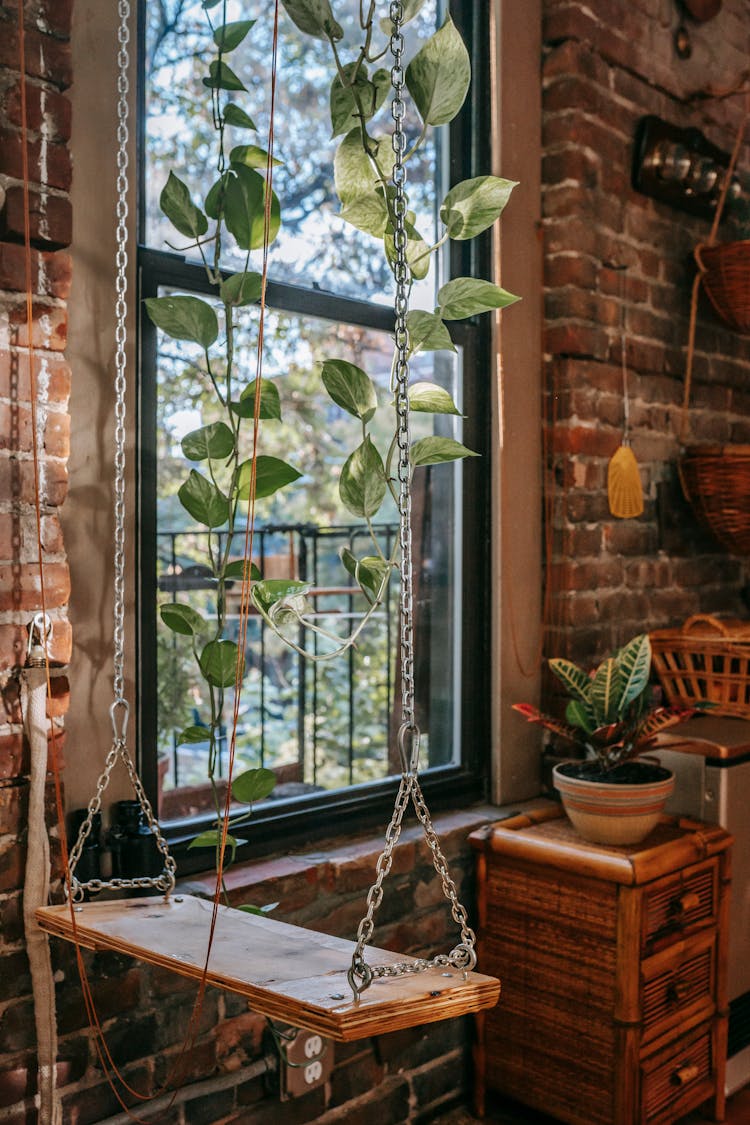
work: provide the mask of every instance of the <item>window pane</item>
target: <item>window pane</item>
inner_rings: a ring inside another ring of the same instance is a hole
[[[333,157],[341,138],[330,139],[329,95],[333,71],[329,45],[299,33],[282,10],[280,25],[278,82],[275,120],[276,154],[284,163],[274,171],[274,186],[282,205],[282,228],[271,252],[270,269],[272,278],[388,304],[394,285],[379,241],[341,221],[333,184]],[[186,245],[159,211],[158,198],[171,169],[188,184],[194,199],[201,202],[216,176],[215,134],[211,126],[209,102],[201,80],[210,51],[211,34],[199,0],[166,0],[146,3],[145,242],[155,249]],[[258,133],[228,127],[228,147],[253,142],[265,147],[268,125],[272,23],[268,5],[245,40],[231,55],[231,66],[249,90],[231,97],[254,118]],[[443,184],[447,173],[445,128],[431,131],[428,143],[408,162],[409,207],[416,212],[418,230],[427,241],[435,242],[436,216],[427,201],[443,195],[433,184]],[[419,14],[405,29],[407,60],[436,29],[438,0],[427,0]],[[353,56],[361,38],[358,0],[339,0],[334,9],[346,32],[342,58]],[[434,270],[414,288],[414,304],[431,308],[438,282]],[[387,101],[371,125],[373,136],[388,133],[392,124]],[[255,14],[237,0],[228,0],[227,20]],[[416,114],[409,105],[405,129],[410,146],[419,132]],[[228,269],[244,265],[244,258],[228,247],[223,258]],[[386,35],[378,28],[375,50],[386,48]],[[389,54],[371,65],[371,73],[389,64]]]
[[[372,438],[385,459],[393,428],[389,383],[393,340],[384,332],[271,310],[266,314],[264,376],[275,380],[280,396],[283,420],[262,423],[259,453],[285,458],[304,474],[303,480],[258,502],[253,556],[265,577],[301,577],[312,584],[309,619],[333,634],[347,635],[367,605],[338,559],[339,549],[347,546],[357,557],[373,553],[366,525],[346,512],[337,496],[341,465],[361,439],[360,422],[336,406],[325,394],[317,365],[325,358],[342,357],[363,367],[378,385],[379,409],[372,424]],[[368,782],[400,771],[393,747],[399,707],[397,576],[388,597],[348,654],[320,664],[285,647],[256,614],[249,621],[237,745],[237,771],[260,763],[278,772],[277,797]],[[460,462],[416,468],[413,492],[416,669],[419,721],[423,731],[423,767],[457,762],[459,658],[458,551],[461,537]],[[188,432],[217,418],[214,395],[202,370],[199,349],[158,335],[157,480],[158,602],[183,600],[209,617],[216,612],[211,578],[205,567],[206,533],[191,520],[176,493],[191,466],[183,456],[179,442]],[[206,687],[195,673],[189,639],[171,632],[158,623],[158,744],[163,766],[165,820],[210,806],[207,792],[187,793],[186,788],[206,783],[207,743],[178,746],[177,733],[187,726],[205,724],[209,717]],[[412,380],[438,383],[460,404],[460,358],[448,353],[429,353],[414,359]],[[413,413],[412,440],[436,433],[461,440],[460,417]],[[236,370],[254,375],[257,310],[251,311],[237,336]],[[397,511],[390,499],[374,517],[385,553],[397,540]],[[236,640],[239,621],[239,584],[228,595],[226,637]],[[311,629],[300,628],[294,640],[313,653],[325,647]],[[233,692],[226,689],[224,726],[231,727]],[[243,535],[237,534],[231,554],[243,555]],[[250,455],[252,421],[247,420],[245,457]],[[226,770],[225,744],[219,772]]]

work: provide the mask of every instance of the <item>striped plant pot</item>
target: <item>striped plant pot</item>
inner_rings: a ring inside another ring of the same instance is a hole
[[[597,843],[616,845],[634,844],[642,841],[656,825],[674,788],[674,774],[667,769],[645,762],[628,762],[612,771],[607,780],[590,779],[585,776],[596,764],[587,762],[565,762],[554,767],[553,782],[560,795],[567,814],[577,832],[586,840]],[[640,772],[644,773],[644,780],[632,782],[631,775]],[[627,780],[617,780],[624,770]]]

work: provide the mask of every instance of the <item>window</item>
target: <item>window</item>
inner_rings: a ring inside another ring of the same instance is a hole
[[[257,503],[255,560],[264,577],[300,577],[310,583],[314,617],[338,632],[362,611],[362,602],[338,559],[339,548],[364,545],[368,529],[341,506],[336,477],[351,445],[354,420],[325,398],[317,365],[325,358],[344,358],[363,367],[378,386],[380,403],[388,402],[393,320],[391,278],[378,242],[342,221],[333,187],[332,159],[340,138],[330,140],[328,46],[303,36],[283,17],[279,49],[276,151],[282,161],[273,184],[282,201],[284,224],[270,256],[264,373],[279,389],[283,420],[262,426],[261,452],[287,457],[304,475],[301,483]],[[482,455],[482,468],[470,460],[419,468],[414,485],[417,690],[425,790],[432,801],[459,801],[482,794],[488,737],[489,568],[488,325],[466,320],[451,324],[456,351],[430,352],[414,358],[412,378],[448,388],[466,417],[414,415],[414,437],[436,433],[457,438]],[[253,824],[268,843],[300,827],[318,833],[383,815],[391,800],[397,763],[390,745],[397,712],[398,606],[395,580],[390,595],[348,656],[321,665],[282,645],[258,615],[250,619],[237,745],[237,769],[263,764],[278,774],[275,794],[256,808]],[[211,616],[213,591],[203,563],[205,530],[193,522],[175,495],[186,468],[179,442],[185,433],[212,420],[210,402],[195,371],[200,360],[188,344],[164,336],[142,317],[139,407],[140,739],[143,776],[174,839],[188,839],[210,816],[205,743],[180,744],[179,731],[203,721],[206,701],[184,638],[163,628],[156,606],[178,595]],[[175,236],[159,212],[158,195],[172,168],[201,200],[213,179],[209,146],[210,124],[196,108],[205,104],[201,60],[208,33],[200,0],[146,0],[142,7],[140,297],[211,293],[202,265],[163,244]],[[488,169],[487,36],[474,3],[453,4],[450,11],[473,55],[471,98],[451,127],[441,127],[409,168],[409,197],[427,235],[436,222],[425,201],[442,197],[450,184]],[[261,18],[231,62],[250,92],[259,138],[264,136],[271,26]],[[457,244],[413,290],[412,307],[433,309],[437,289],[452,274],[489,274],[486,239]],[[427,0],[407,32],[408,55],[443,22],[444,12],[437,0]],[[257,311],[245,308],[237,335],[238,365],[253,372]],[[383,505],[376,518],[386,544],[398,533],[396,507]],[[346,29],[358,13],[358,2],[343,0],[333,6]],[[226,636],[236,636],[237,618],[229,593]],[[229,273],[239,268],[230,248],[221,263]],[[297,638],[306,651],[318,642],[313,634]],[[229,0],[226,19],[238,19],[240,7]],[[227,726],[233,709],[227,691]]]

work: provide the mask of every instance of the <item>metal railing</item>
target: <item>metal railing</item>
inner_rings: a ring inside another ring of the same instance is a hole
[[[248,622],[245,662],[247,670],[236,750],[245,769],[254,764],[276,768],[280,776],[304,790],[369,780],[388,774],[387,750],[392,719],[394,666],[398,602],[395,582],[358,643],[342,658],[322,664],[294,652],[279,641],[259,614],[252,614]],[[357,556],[369,553],[370,533],[362,524],[317,525],[298,522],[259,526],[254,533],[254,560],[264,578],[296,578],[311,583],[309,619],[319,618],[327,629],[337,621],[349,623],[366,610],[367,602],[338,559],[338,550],[346,546]],[[184,698],[194,692],[193,723],[204,725],[199,707],[200,679],[191,670],[191,657],[185,658],[184,639],[164,630],[160,642],[160,701],[158,717],[159,744],[171,757],[164,787],[174,789],[206,780],[207,744],[182,745],[178,737],[184,721]],[[208,616],[215,612],[215,581],[205,563],[207,530],[171,531],[157,532],[157,587],[162,603],[166,594],[177,601],[189,601]],[[235,640],[239,624],[239,583],[227,582],[225,636]],[[373,528],[387,554],[399,529],[395,523],[380,523]],[[301,625],[297,640],[301,649],[319,652],[320,640],[314,631]],[[162,687],[167,683],[183,715],[178,722],[163,701]],[[227,753],[226,733],[219,739],[218,776],[225,774]],[[245,533],[235,533],[229,556],[242,558]],[[226,725],[231,721],[231,703],[225,705]]]

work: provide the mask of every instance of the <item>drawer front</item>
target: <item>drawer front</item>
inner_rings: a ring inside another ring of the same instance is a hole
[[[685,1107],[691,1108],[706,1097],[707,1083],[711,1082],[713,1071],[713,1054],[712,1029],[709,1023],[690,1033],[641,1064],[642,1076],[641,1096],[642,1118],[644,1122],[671,1120],[670,1110],[674,1109],[682,1113]],[[694,1092],[695,1101],[691,1096]]]
[[[687,869],[678,876],[659,881],[652,887],[645,890],[643,904],[643,947],[647,949],[715,920],[718,906],[718,861],[711,860]]]
[[[715,935],[711,933],[682,944],[674,956],[657,955],[642,966],[641,1005],[644,1033],[644,1038],[649,1038],[678,1024],[687,1012],[705,1006],[708,1010],[715,1002]]]

